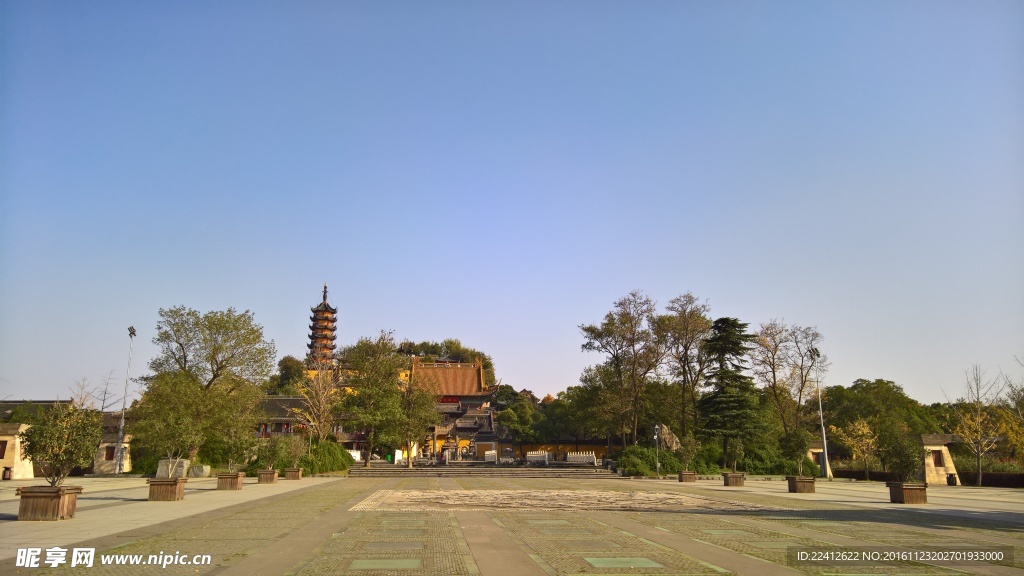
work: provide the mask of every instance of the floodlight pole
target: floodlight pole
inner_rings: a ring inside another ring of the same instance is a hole
[[[810,352],[816,377],[816,386],[818,399],[820,424],[822,444],[822,464],[820,474],[821,478],[832,478],[831,471],[828,460],[826,432],[823,417],[823,412],[821,396],[820,373],[817,362],[820,357],[820,353],[817,348],[811,348]]]
[[[131,326],[129,328],[130,346],[127,373],[126,371],[126,377],[124,395],[122,399],[122,408],[118,432],[116,455],[116,474],[119,475],[123,474],[124,456],[124,428],[127,396],[133,345],[133,340],[136,335],[135,327]]]
[[[655,424],[654,433],[654,437],[656,453],[656,475],[660,480],[660,470],[659,447],[658,434],[660,425]]]

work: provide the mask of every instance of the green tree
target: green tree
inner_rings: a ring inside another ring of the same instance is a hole
[[[139,402],[132,407],[128,430],[133,436],[133,441],[171,459],[171,471],[175,468],[178,460],[185,457],[194,458],[207,437],[211,413],[218,408],[208,401],[201,385],[184,372],[176,371],[157,374],[149,380],[147,388]]]
[[[98,411],[87,409],[72,402],[56,402],[31,421],[31,426],[19,434],[24,453],[43,470],[46,479],[51,487],[60,486],[75,467],[85,467],[92,463],[94,452],[101,439],[102,418]]]
[[[594,325],[583,325],[579,327],[584,338],[583,350],[604,353],[607,357],[607,361],[621,387],[629,413],[632,444],[636,444],[638,427],[644,411],[648,380],[661,363],[664,353],[664,346],[661,331],[656,329],[655,302],[639,291],[634,291],[616,302],[613,310],[606,314],[602,322]]]
[[[736,469],[743,443],[751,437],[758,425],[758,394],[752,379],[743,372],[745,368],[743,360],[752,336],[746,333],[747,324],[734,318],[724,317],[713,321],[712,334],[706,342],[706,348],[712,359],[713,365],[710,371],[709,380],[713,387],[711,392],[702,399],[701,409],[706,418],[706,429],[720,436],[723,442],[723,453],[732,460],[732,469]]]
[[[405,383],[400,389],[400,417],[397,424],[399,437],[405,441],[409,457],[405,460],[408,468],[413,468],[412,448],[413,443],[424,438],[429,428],[436,425],[440,420],[440,416],[436,409],[437,395],[435,382],[423,381]]]
[[[824,389],[823,400],[826,422],[839,428],[844,428],[859,418],[867,420],[877,432],[889,422],[903,422],[910,434],[938,433],[942,431],[930,410],[905,394],[902,387],[891,381],[880,379],[871,380],[857,379],[850,387],[832,386]]]
[[[400,374],[407,364],[407,358],[399,354],[391,331],[383,331],[375,338],[362,338],[354,345],[343,350],[340,357],[347,371],[342,383],[352,391],[345,396],[342,408],[354,427],[362,429],[366,436],[366,456],[363,466],[368,466],[375,445],[394,442],[398,436],[396,425],[402,419],[402,407],[401,392],[403,385],[400,379]]]
[[[150,369],[157,373],[180,371],[188,375],[207,390],[224,381],[242,381],[252,384],[265,382],[271,372],[276,352],[274,343],[265,341],[262,327],[254,321],[253,313],[247,310],[239,314],[232,308],[222,311],[211,311],[201,315],[198,311],[180,306],[168,309],[160,309],[156,335],[152,342],[159,347],[160,354],[150,362]]]
[[[267,390],[268,394],[277,395],[293,395],[298,394],[298,386],[305,379],[307,368],[305,363],[292,355],[287,355],[278,362],[278,373],[271,376],[268,381]]]
[[[543,416],[527,398],[521,398],[497,414],[495,421],[501,428],[501,436],[519,445],[520,458],[524,458],[522,445],[527,442],[533,442],[538,439],[537,426]]]
[[[803,476],[803,464],[810,446],[812,436],[810,432],[802,428],[795,428],[786,432],[780,440],[780,447],[784,455],[797,463],[797,476]]]

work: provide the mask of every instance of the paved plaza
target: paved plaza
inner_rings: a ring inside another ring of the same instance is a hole
[[[748,479],[745,487],[725,488],[718,479],[686,484],[665,480],[466,477],[368,478],[316,477],[261,486],[248,477],[242,491],[217,491],[215,480],[190,480],[183,502],[148,502],[145,479],[70,479],[85,487],[75,520],[56,522],[17,522],[14,488],[39,481],[17,481],[0,483],[0,574],[142,574],[267,575],[392,574],[414,576],[471,574],[494,575],[617,574],[1024,574],[1024,494],[1021,490],[936,486],[928,489],[929,505],[890,505],[884,483],[819,482],[816,494],[788,494],[785,481]],[[797,551],[823,552],[848,551],[879,552],[930,550],[1015,552],[1012,564],[876,561],[854,565],[793,560]],[[27,548],[96,548],[94,566],[16,567],[17,550]],[[128,566],[101,565],[100,556],[114,554],[126,559],[134,555],[211,555],[210,565]]]

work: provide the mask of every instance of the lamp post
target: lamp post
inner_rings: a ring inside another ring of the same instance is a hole
[[[659,446],[658,435],[660,425],[655,423],[654,432],[654,438],[656,453],[656,475],[660,480],[660,469]]]
[[[822,464],[820,472],[821,477],[831,479],[832,475],[828,460],[827,447],[827,440],[823,417],[823,412],[821,396],[820,377],[820,372],[818,366],[818,361],[821,355],[818,349],[814,346],[809,352],[812,359],[812,366],[815,372],[816,377],[815,379],[818,398],[822,445]]]
[[[129,331],[130,345],[128,365],[126,376],[124,395],[122,399],[122,408],[118,432],[116,455],[116,474],[119,475],[123,474],[124,458],[124,428],[127,396],[133,345],[133,340],[136,335],[136,332],[133,326],[129,326],[128,331]]]

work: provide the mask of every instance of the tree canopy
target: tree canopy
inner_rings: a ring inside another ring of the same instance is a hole
[[[152,342],[159,347],[160,354],[150,362],[150,369],[157,373],[180,371],[190,376],[207,389],[222,381],[234,379],[256,384],[264,382],[271,373],[276,354],[274,343],[265,341],[262,326],[254,322],[254,314],[248,310],[238,314],[232,307],[222,311],[212,311],[201,314],[182,305],[168,309],[160,309],[156,335]]]

